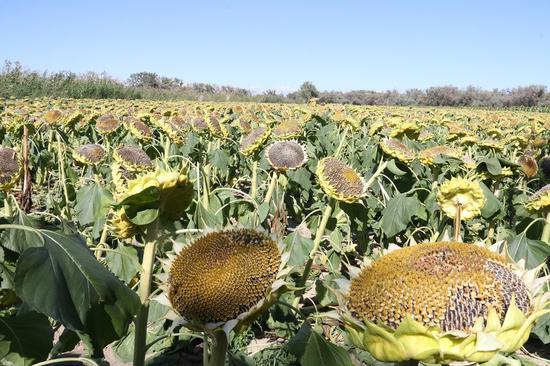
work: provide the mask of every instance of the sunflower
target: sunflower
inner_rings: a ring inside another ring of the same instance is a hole
[[[355,202],[363,196],[366,190],[366,185],[364,179],[352,168],[337,158],[333,157],[327,157],[318,162],[316,173],[321,186],[326,194],[332,198],[349,203]]]
[[[289,140],[287,141],[279,141],[275,142],[268,147],[265,154],[270,165],[276,170],[280,171],[295,170],[307,162],[307,154],[304,147],[294,140]]]
[[[421,151],[418,155],[419,160],[426,165],[434,165],[434,160],[438,157],[445,155],[445,156],[458,157],[460,152],[455,149],[447,146],[441,145],[443,146],[435,146],[427,148]]]
[[[400,141],[396,139],[392,138],[385,138],[380,141],[380,146],[383,151],[387,154],[403,162],[408,163],[413,161],[415,157],[415,153]]]
[[[85,165],[95,165],[99,163],[104,159],[106,154],[105,149],[101,145],[95,144],[87,144],[77,147],[73,152],[73,157],[76,161]]]
[[[541,211],[550,208],[550,184],[548,184],[543,187],[537,191],[531,196],[526,204],[527,208],[533,211]]]
[[[273,128],[273,136],[278,139],[284,140],[285,139],[289,139],[298,138],[302,133],[302,126],[298,119],[286,119]]]
[[[268,138],[271,132],[270,128],[266,126],[260,126],[255,128],[246,136],[241,139],[240,146],[240,151],[243,155],[248,156],[258,150],[261,146]]]
[[[545,295],[540,293],[544,284],[541,279],[536,280],[541,267],[527,272],[509,262],[507,258],[486,248],[471,244],[450,242],[421,244],[395,250],[383,256],[361,271],[351,282],[349,286],[343,283],[344,294],[341,315],[349,338],[355,346],[368,350],[378,361],[397,362],[416,360],[426,363],[450,364],[459,361],[486,362],[499,355],[513,352],[521,347],[527,340],[535,321],[550,310],[545,307]]]
[[[127,117],[124,121],[128,129],[133,136],[138,139],[146,142],[151,141],[153,137],[153,133],[147,124],[140,120],[134,117]]]
[[[6,191],[12,188],[16,184],[19,179],[21,168],[21,164],[17,157],[17,153],[13,149],[9,148],[0,147],[0,190]]]
[[[123,145],[116,149],[113,155],[116,161],[123,167],[127,170],[133,172],[137,172],[150,170],[153,168],[153,164],[151,160],[147,154],[143,150],[138,147],[126,145]]]
[[[120,122],[111,114],[107,114],[98,118],[96,122],[95,128],[98,133],[103,134],[109,134],[113,133],[117,130],[120,125]]]
[[[469,220],[480,214],[486,200],[482,189],[478,182],[463,178],[457,178],[455,177],[441,184],[437,197],[438,202],[443,212],[450,218],[455,218],[459,212],[461,220]]]
[[[521,156],[518,160],[518,164],[520,165],[523,172],[528,178],[531,178],[535,176],[538,172],[538,166],[536,160],[530,155],[526,154]]]

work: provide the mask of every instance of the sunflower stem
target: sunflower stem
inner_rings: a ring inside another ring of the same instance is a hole
[[[550,244],[550,213],[549,211],[546,217],[546,222],[544,226],[542,235],[541,236],[541,241],[546,242],[544,243]]]
[[[327,224],[331,216],[335,206],[336,202],[334,198],[330,198],[329,203],[325,208],[322,216],[321,221],[317,229],[312,249],[311,249],[308,260],[305,265],[303,273],[300,279],[297,283],[297,287],[301,288],[305,286],[306,282],[311,270],[313,264],[314,258],[319,248],[321,241],[323,235]],[[298,297],[295,298],[292,304],[293,307],[297,308],[298,304],[300,303],[303,292],[303,289]]]
[[[171,142],[169,137],[167,136],[165,136],[166,140],[165,139],[164,154],[163,161],[166,167],[168,167],[168,165],[170,153]]]
[[[57,137],[58,157],[58,161],[60,173],[60,179],[63,189],[64,196],[65,200],[65,210],[67,219],[70,221],[72,220],[70,209],[69,195],[68,190],[65,169],[65,163],[60,134],[57,132],[56,139]]]
[[[269,187],[266,195],[264,201],[265,203],[269,203],[272,197],[276,187],[278,179],[278,175],[276,171],[274,171],[272,175]]]
[[[5,198],[4,199],[4,215],[9,218],[10,217],[12,216],[12,210],[11,205],[9,201],[9,196],[7,191],[4,191]]]
[[[228,347],[228,341],[226,333],[222,330],[219,330],[209,335],[212,340],[212,344],[210,350],[210,354],[207,362],[203,363],[208,366],[224,366]]]
[[[254,199],[256,198],[257,190],[257,176],[258,164],[258,160],[255,159],[253,162],[252,169],[251,189],[251,193],[250,196]]]
[[[343,147],[345,140],[346,142],[346,138],[349,128],[346,124],[346,126],[343,133],[338,147],[334,155],[336,157],[338,157]]]
[[[134,358],[133,363],[134,366],[144,366],[146,351],[146,344],[147,326],[149,306],[149,297],[151,292],[151,288],[157,241],[156,239],[158,221],[156,221],[147,228],[146,241],[144,249],[139,288],[138,292],[141,304],[135,322]]]
[[[456,206],[457,208],[454,220],[454,232],[453,239],[456,243],[460,241],[461,227],[461,206],[462,205],[458,204]]]

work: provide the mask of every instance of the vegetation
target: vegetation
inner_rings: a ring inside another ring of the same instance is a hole
[[[548,364],[548,356],[535,346],[550,343],[549,286],[545,263],[550,253],[550,174],[548,170],[550,113],[455,108],[391,107],[311,103],[305,104],[238,103],[50,98],[5,99],[0,104],[0,185],[3,200],[0,227],[0,364],[39,365],[70,361],[94,365],[106,362],[131,362],[135,365],[378,365],[393,362],[448,364],[458,360],[490,365]],[[318,94],[310,84],[304,98]],[[79,344],[81,354],[67,356]]]
[[[402,92],[394,90],[382,91],[356,90],[347,92],[335,91],[318,91],[314,84],[308,81],[304,82],[297,91],[285,95],[273,90],[268,90],[260,94],[254,94],[246,89],[228,86],[219,86],[203,83],[186,83],[181,79],[161,76],[152,72],[141,72],[132,74],[125,82],[118,81],[105,74],[87,73],[81,76],[71,72],[42,73],[27,70],[19,63],[6,61],[0,73],[0,97],[57,97],[80,98],[137,99],[215,101],[247,101],[271,103],[302,103],[318,97],[320,103],[333,103],[363,105],[443,106],[505,108],[527,108],[531,110],[550,111],[550,94],[545,86],[535,85],[512,89],[487,91],[472,86],[465,89],[450,86],[432,87],[425,90],[413,89]]]

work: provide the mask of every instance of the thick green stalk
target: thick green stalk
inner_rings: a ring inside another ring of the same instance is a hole
[[[69,197],[66,178],[65,167],[64,155],[63,153],[61,139],[58,132],[57,136],[58,158],[58,162],[60,170],[60,179],[63,189],[64,196],[66,205],[65,208],[66,215],[68,220],[73,220],[71,215]]]
[[[457,209],[454,220],[454,230],[453,241],[458,242],[460,238],[461,228],[461,205],[457,203],[456,207]]]
[[[209,366],[224,366],[228,347],[228,341],[226,333],[222,330],[217,330],[213,334],[209,334],[212,340],[212,345],[210,349],[210,354],[207,360],[203,360],[203,364]]]
[[[314,240],[313,246],[310,252],[308,261],[307,261],[302,275],[298,283],[297,282],[297,287],[304,287],[311,270],[315,256],[319,248],[321,241],[323,235],[327,224],[331,216],[334,209],[336,203],[334,198],[330,198],[329,203],[325,208],[319,226],[318,226]],[[301,299],[301,295],[295,298],[292,305],[293,307],[297,307]]]
[[[148,227],[146,243],[144,249],[138,294],[140,299],[141,305],[135,321],[134,361],[133,366],[144,366],[146,351],[146,344],[147,326],[149,306],[149,298],[151,291],[153,272],[157,241],[156,235],[158,222],[154,222]]]
[[[346,140],[347,135],[349,128],[347,125],[346,126],[342,135],[339,145],[336,150],[334,156],[337,157],[338,157]]]
[[[258,164],[258,160],[255,159],[253,162],[252,169],[251,189],[251,193],[250,196],[254,199],[256,198],[257,190],[257,176]]]
[[[542,235],[541,236],[541,241],[546,242],[544,243],[550,244],[550,212],[549,212],[546,217],[546,222],[544,226]]]
[[[269,203],[272,197],[276,187],[278,179],[278,175],[276,171],[274,171],[272,175],[269,187],[265,197],[264,200],[265,203]]]

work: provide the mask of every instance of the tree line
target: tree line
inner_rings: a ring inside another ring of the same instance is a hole
[[[383,91],[359,90],[345,92],[339,91],[319,91],[312,82],[306,81],[294,92],[283,94],[273,90],[268,90],[260,94],[255,94],[244,88],[228,86],[220,86],[207,83],[187,83],[181,79],[162,76],[152,72],[142,72],[131,74],[127,81],[119,81],[104,73],[99,74],[92,72],[80,74],[67,71],[48,73],[25,69],[20,62],[5,61],[0,73],[0,97],[45,97],[143,99],[179,100],[232,101],[247,101],[281,103],[298,103],[317,98],[320,103],[336,103],[362,105],[407,105],[505,108],[524,107],[546,109],[550,108],[550,94],[545,85],[533,85],[509,89],[500,89],[486,90],[472,86],[465,88],[450,86],[441,86],[424,89],[412,89],[401,92],[394,90]]]

